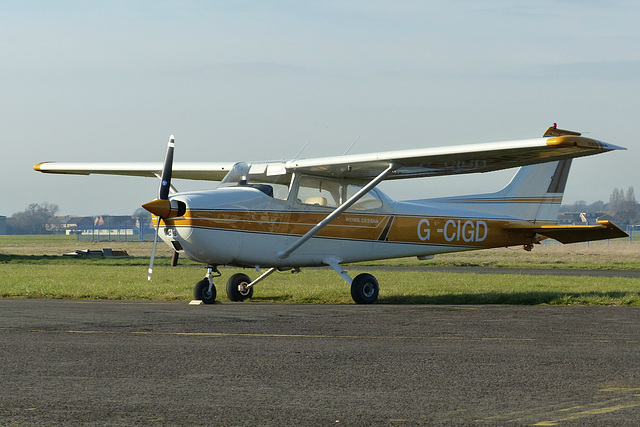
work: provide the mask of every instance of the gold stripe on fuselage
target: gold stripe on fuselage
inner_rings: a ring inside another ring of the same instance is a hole
[[[562,197],[544,198],[534,198],[516,197],[511,198],[496,198],[492,199],[486,198],[461,198],[451,199],[447,200],[447,203],[515,203],[534,203],[538,204],[542,203],[549,204],[555,203],[559,204],[562,203]]]
[[[448,245],[483,248],[519,245],[531,243],[533,235],[504,230],[504,225],[513,224],[512,221],[471,218],[428,217],[401,215],[390,215],[356,214],[348,213],[341,215],[320,231],[317,237],[371,241],[383,241],[397,243]],[[188,227],[230,231],[264,233],[299,236],[303,235],[326,217],[327,213],[304,212],[246,211],[224,211],[187,211],[184,217],[172,218],[163,221],[169,227]]]

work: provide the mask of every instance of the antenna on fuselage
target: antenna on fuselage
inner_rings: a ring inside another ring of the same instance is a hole
[[[358,136],[354,141],[343,154],[343,156],[347,154],[351,149],[358,141],[360,138],[360,136]]]
[[[293,158],[292,160],[296,160],[300,154],[304,151],[311,141],[311,137],[306,143],[297,153]]]

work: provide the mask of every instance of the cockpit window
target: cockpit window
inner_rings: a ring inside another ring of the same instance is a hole
[[[327,178],[308,176],[301,176],[298,192],[298,201],[303,204],[333,207],[337,207],[341,202],[340,193],[341,185],[339,181]]]
[[[345,202],[351,197],[355,195],[362,187],[357,185],[349,184],[335,179],[310,176],[302,176],[299,180],[297,199],[298,203],[309,205],[318,206],[337,207]],[[363,196],[348,209],[355,210],[364,210],[381,208],[383,203],[376,191],[372,190]]]
[[[359,210],[375,209],[382,207],[382,202],[376,192],[372,190],[366,194],[350,207],[350,209]],[[345,201],[357,193],[362,187],[350,184],[346,186],[346,194]]]

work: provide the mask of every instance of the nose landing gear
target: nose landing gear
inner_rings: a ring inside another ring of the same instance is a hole
[[[195,285],[194,290],[194,300],[201,300],[205,304],[214,304],[217,294],[217,292],[213,280],[216,277],[220,277],[221,275],[216,266],[210,266],[207,271],[207,275]]]

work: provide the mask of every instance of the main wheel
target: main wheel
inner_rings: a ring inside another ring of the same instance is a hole
[[[366,273],[362,273],[353,279],[351,287],[351,294],[354,301],[359,304],[369,304],[373,303],[377,300],[379,292],[379,286],[377,280],[373,275]]]
[[[233,275],[228,279],[226,289],[227,295],[230,301],[244,301],[244,300],[252,297],[253,291],[253,287],[246,288],[248,284],[251,283],[251,279],[245,274],[241,273],[238,273]]]
[[[211,286],[211,291],[209,291],[209,278],[205,278],[195,284],[194,291],[194,300],[202,300],[206,304],[211,304],[215,302],[217,292],[215,286]]]

